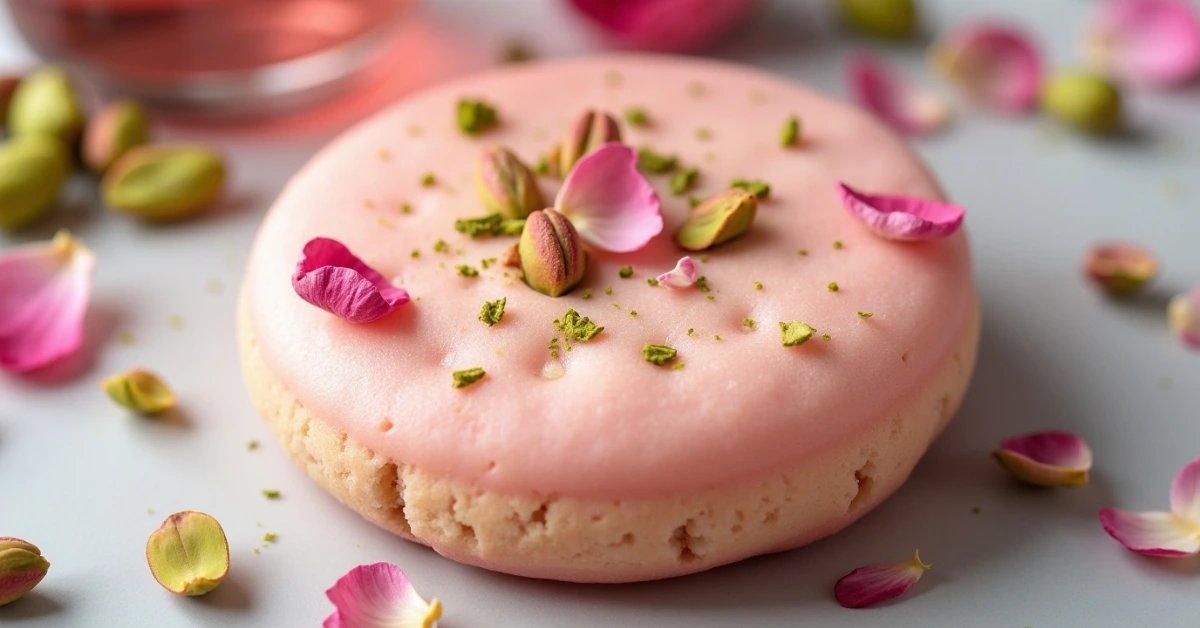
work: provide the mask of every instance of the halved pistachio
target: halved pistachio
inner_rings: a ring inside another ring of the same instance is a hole
[[[1044,85],[1041,95],[1041,102],[1044,109],[1062,122],[1082,130],[1097,133],[1108,133],[1118,130],[1122,123],[1122,98],[1118,87],[1104,76],[1086,71],[1064,71],[1052,76]]]
[[[47,67],[25,78],[15,89],[8,110],[9,131],[13,136],[30,135],[44,135],[56,138],[69,146],[77,140],[85,122],[84,113],[68,76],[61,68]]]
[[[0,607],[20,598],[37,586],[47,574],[50,563],[42,556],[38,547],[23,540],[11,537],[0,537]]]
[[[475,183],[478,196],[481,202],[489,211],[497,213],[504,219],[520,219],[545,206],[542,194],[534,174],[517,156],[507,149],[499,146],[489,146],[483,150],[478,159],[475,172]]]
[[[168,516],[161,526],[149,536],[146,547],[146,556],[152,574],[158,583],[172,593],[190,596],[204,595],[217,587],[227,574],[229,567],[229,551],[226,536],[219,522],[208,514],[192,511],[183,511]]]
[[[135,148],[114,163],[102,181],[103,201],[112,209],[149,221],[157,222],[181,220],[194,216],[210,206],[219,196],[224,186],[226,174],[225,164],[221,157],[209,148],[196,145],[153,145]]]
[[[151,415],[163,412],[175,406],[176,398],[172,390],[155,374],[139,369],[135,369],[106,378],[101,384],[101,387],[115,403],[140,414]]]
[[[525,283],[535,290],[552,297],[557,297],[567,293],[582,281],[586,267],[586,256],[577,233],[570,221],[551,208],[532,212],[528,217],[518,245],[518,252]]]
[[[745,233],[750,227],[755,217],[757,206],[757,196],[746,190],[734,188],[720,193],[706,200],[694,209],[675,234],[676,243],[683,249],[691,251],[701,251],[733,239]]]
[[[0,147],[0,228],[17,229],[27,226],[43,216],[52,206],[70,170],[70,157],[66,147],[56,138],[35,134],[14,137]]]
[[[103,173],[119,158],[134,148],[145,144],[149,139],[150,132],[148,115],[140,105],[133,101],[126,100],[113,103],[95,115],[86,128],[82,151],[84,161],[92,170]]]
[[[564,178],[578,160],[605,143],[621,141],[620,129],[615,119],[606,112],[587,109],[577,116],[561,146],[559,157],[559,171]]]

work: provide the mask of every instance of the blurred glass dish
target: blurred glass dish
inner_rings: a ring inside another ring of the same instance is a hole
[[[7,0],[15,22],[26,41],[43,56],[78,68],[105,90],[164,106],[214,115],[264,113],[303,106],[335,93],[339,84],[369,63],[390,41],[400,20],[416,0]]]

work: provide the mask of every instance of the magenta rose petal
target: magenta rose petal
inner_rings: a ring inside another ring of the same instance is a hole
[[[1196,7],[1185,0],[1109,0],[1099,5],[1086,32],[1086,46],[1090,57],[1104,69],[1128,82],[1152,86],[1172,86],[1186,82],[1200,73],[1200,17]]]
[[[630,147],[617,143],[607,143],[580,159],[567,176],[555,202],[555,209],[570,220],[581,239],[592,246],[610,252],[624,253],[639,250],[663,230],[663,222],[659,198],[654,190],[637,169],[638,154]]]
[[[323,628],[435,628],[442,612],[442,604],[435,598],[430,604],[421,597],[400,568],[392,564],[380,562],[353,568],[325,592],[337,610],[324,621]]]
[[[935,68],[974,102],[986,108],[1012,113],[1025,113],[1031,111],[1037,102],[1043,74],[1040,54],[1029,37],[1017,29],[1001,24],[981,22],[955,28],[934,45],[931,55]]]
[[[847,211],[875,234],[886,239],[904,241],[917,241],[938,239],[950,236],[960,228],[965,215],[965,209],[960,206],[939,201],[907,197],[868,194],[854,189],[844,183],[838,183],[838,192]]]
[[[1046,431],[1005,439],[992,454],[1002,466],[1018,479],[1029,484],[1051,487],[1062,486],[1081,486],[1087,484],[1089,471],[1092,465],[1092,453],[1086,442],[1075,434],[1061,431]]]
[[[1130,512],[1113,508],[1106,508],[1100,511],[1099,518],[1106,532],[1128,549],[1139,554],[1162,557],[1186,557],[1200,554],[1200,458],[1196,458],[1182,467],[1173,480],[1170,492],[1170,511]]]
[[[391,284],[379,273],[367,265],[337,240],[319,237],[309,241],[305,246],[292,278],[293,289],[302,299],[343,319],[357,323],[373,322],[389,314],[411,300],[406,291]]]
[[[913,558],[906,562],[878,564],[860,567],[838,581],[835,586],[835,596],[839,604],[847,608],[861,608],[896,597],[906,592],[916,585],[922,574],[931,567],[921,561],[918,553],[914,552]]]
[[[45,366],[78,350],[83,340],[83,323],[90,298],[95,258],[90,250],[64,230],[49,241],[37,242],[12,248],[0,255],[0,369],[22,373]]]
[[[695,263],[689,256],[685,256],[680,259],[672,270],[658,276],[657,281],[661,284],[671,288],[683,289],[692,286],[696,281],[698,273]]]
[[[1169,326],[1175,334],[1185,345],[1194,349],[1200,349],[1200,287],[1196,287],[1190,291],[1176,296],[1171,300],[1168,306],[1168,318]]]
[[[858,103],[898,131],[910,135],[928,135],[945,127],[951,116],[949,104],[939,95],[918,89],[884,62],[868,55],[859,55],[850,61],[848,68],[849,90]]]
[[[710,43],[734,26],[754,8],[757,0],[569,0],[575,9],[592,20],[618,42],[626,46],[651,50],[680,52],[694,49]]]

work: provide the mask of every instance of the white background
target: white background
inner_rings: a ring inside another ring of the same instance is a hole
[[[68,225],[99,254],[86,350],[56,380],[0,376],[0,533],[38,543],[53,565],[46,580],[27,599],[0,609],[0,624],[27,627],[317,626],[332,609],[322,591],[354,565],[383,560],[400,564],[425,594],[444,600],[444,628],[819,626],[1075,627],[1200,626],[1200,562],[1145,559],[1127,552],[1104,534],[1095,516],[1100,507],[1166,508],[1169,482],[1179,466],[1200,454],[1200,353],[1186,351],[1166,331],[1163,309],[1168,296],[1200,281],[1200,87],[1129,97],[1132,133],[1107,141],[1079,138],[1037,118],[1009,120],[964,113],[949,134],[915,143],[957,201],[966,204],[985,316],[979,368],[964,408],[900,493],[849,530],[809,547],[671,581],[625,586],[584,586],[524,580],[465,567],[391,537],[336,503],[291,464],[260,423],[242,387],[234,338],[234,300],[242,265],[257,224],[288,177],[339,128],[383,100],[448,74],[488,64],[509,37],[519,37],[543,55],[582,53],[602,46],[557,0],[430,0],[402,34],[420,54],[399,54],[395,66],[360,89],[360,98],[254,128],[165,124],[161,136],[210,140],[231,155],[235,177],[231,202],[215,217],[173,228],[149,228],[101,212],[88,181],[78,181],[59,216],[29,233],[0,236],[0,247],[48,236]],[[821,3],[779,0],[710,52],[716,56],[756,65],[843,95],[842,61],[855,48],[879,46],[841,34]],[[145,539],[167,513],[185,509],[206,511],[222,521],[231,542],[233,569],[220,589],[201,599],[174,598],[153,581],[142,557]],[[987,456],[1002,437],[1045,428],[1073,429],[1088,438],[1097,459],[1092,484],[1077,490],[1031,490],[1015,484]],[[1026,26],[1039,38],[1051,64],[1062,67],[1076,61],[1077,30],[1091,3],[1080,0],[927,0],[929,32],[978,16],[1001,15]],[[1148,297],[1132,303],[1110,304],[1079,277],[1079,256],[1090,242],[1115,236],[1145,242],[1162,256],[1166,271]],[[906,559],[916,546],[933,566],[913,594],[873,610],[844,610],[833,601],[832,584],[861,564]],[[101,377],[136,365],[159,371],[174,385],[183,402],[178,421],[135,419],[110,404],[95,385]],[[19,65],[32,59],[5,17],[0,18],[0,65]],[[886,47],[910,72],[925,74],[922,44]],[[265,531],[278,532],[278,542],[254,555]],[[279,488],[284,498],[267,502],[262,488]],[[122,330],[137,338],[130,347],[117,341]],[[168,324],[171,316],[183,316],[182,330]]]

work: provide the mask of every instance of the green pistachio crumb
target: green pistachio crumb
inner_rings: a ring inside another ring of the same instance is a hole
[[[498,213],[494,213],[483,216],[455,220],[455,230],[472,238],[488,235],[496,236],[507,235],[511,236],[520,234],[524,227],[525,219],[505,219]]]
[[[714,337],[716,341],[720,342],[721,340],[722,342],[722,337],[719,335],[715,335]]]
[[[485,258],[481,260],[481,265],[484,270],[487,270],[490,266],[498,263],[498,258],[493,257],[491,258]]]
[[[748,318],[744,318],[742,322],[742,326],[750,330],[757,330],[757,323],[752,319]]]
[[[753,194],[760,199],[765,199],[769,197],[771,189],[769,184],[761,180],[756,180],[736,179],[731,182],[730,187],[743,189]]]
[[[401,213],[406,215],[412,213],[412,208],[411,204],[407,203],[403,203],[400,208]]]
[[[629,313],[631,317],[637,317],[637,311],[632,309],[631,309]]]
[[[514,236],[519,236],[523,230],[525,225],[526,219],[505,219],[501,221],[498,232],[493,235]]]
[[[698,260],[702,263],[708,263],[709,259],[709,255],[701,255]]]
[[[453,372],[452,375],[454,388],[463,388],[472,384],[484,377],[486,373],[482,368],[475,367],[467,369]]]
[[[835,240],[833,243],[833,248],[836,250],[840,250],[844,248],[844,243],[840,240]]]
[[[713,295],[707,295],[706,298],[708,301],[713,302],[715,301],[715,296]]]
[[[837,292],[839,289],[837,282],[830,282],[827,287],[828,291],[833,292]]]
[[[420,257],[420,250],[418,249],[413,249],[410,254],[411,258],[416,259]]]
[[[606,287],[604,291],[606,295],[612,295],[613,291],[612,287]]]
[[[809,252],[805,249],[800,249],[796,252],[801,256],[807,256]]]
[[[623,114],[625,119],[630,125],[640,127],[648,124],[648,117],[644,109],[640,107],[630,107],[625,110]]]
[[[697,168],[682,168],[674,173],[671,178],[669,184],[672,193],[677,196],[685,194],[688,191],[695,185],[699,172]]]
[[[489,104],[481,100],[460,99],[457,104],[456,114],[457,126],[462,133],[469,135],[476,135],[493,127],[498,124],[499,120],[496,110]]]
[[[755,290],[759,291],[763,290],[763,284],[759,281],[754,281],[753,284]]]
[[[550,168],[548,159],[544,156],[540,156],[534,167],[535,174],[544,176],[550,174]]]
[[[430,172],[422,176],[420,183],[422,187],[432,187],[437,184],[437,179],[434,173]]]
[[[255,547],[254,549],[253,547],[253,552],[256,554],[261,554],[261,550],[259,548]]]
[[[445,253],[449,251],[449,245],[443,239],[438,239],[433,246],[433,251],[440,253]]]
[[[682,370],[686,365],[687,364],[681,362],[673,365],[672,369],[675,370]]]
[[[522,63],[533,59],[534,55],[524,42],[518,41],[513,41],[508,43],[502,51],[501,62],[511,64]]]
[[[464,277],[473,278],[479,276],[479,271],[475,268],[465,264],[460,264],[455,267],[459,275]]]
[[[659,281],[655,278],[652,277],[647,279],[648,286],[655,287],[659,285]]]
[[[626,279],[632,277],[633,273],[633,266],[627,266],[619,269],[619,276]]]
[[[620,304],[614,303],[611,305],[616,309],[620,310],[621,308]]]
[[[695,281],[695,285],[698,290],[706,293],[712,291],[708,284],[706,276],[702,276],[697,277]]]
[[[556,336],[550,340],[548,347],[552,358],[558,359],[560,355],[559,352],[559,340]]]
[[[274,542],[277,538],[277,534],[272,532],[268,532],[264,534],[263,539],[264,542],[269,543]]]
[[[687,335],[691,337],[694,333],[694,328],[689,328],[687,331]]]
[[[707,141],[712,138],[712,134],[711,130],[705,127],[701,127],[696,130],[695,135],[697,140],[702,141]]]
[[[800,121],[798,117],[793,114],[785,123],[781,131],[780,138],[780,143],[782,147],[789,147],[796,144],[800,135]]]
[[[699,206],[704,200],[700,198],[695,196],[689,196],[688,199],[689,206],[692,208]]]
[[[259,441],[255,440],[252,440],[247,443],[247,450],[252,451],[258,449],[259,445]]]
[[[586,289],[580,297],[584,300],[588,300],[592,297],[592,293],[591,289]]]
[[[643,147],[638,150],[638,166],[642,171],[653,174],[662,174],[670,171],[676,168],[678,161],[676,156],[660,154],[647,147]]]
[[[478,317],[480,321],[490,327],[500,322],[504,314],[506,303],[506,297],[498,300],[485,302]]]
[[[278,499],[281,495],[280,490],[268,489],[262,489],[262,495],[268,499]]]
[[[870,318],[874,315],[873,314],[872,312],[864,312],[860,311],[856,313],[859,317],[865,319]]]
[[[584,342],[589,341],[605,329],[601,326],[593,322],[587,317],[582,316],[573,309],[568,309],[562,318],[555,322],[556,327],[569,340]]]
[[[823,334],[822,339],[827,342],[831,340],[831,336],[828,334]]]
[[[663,365],[674,360],[677,354],[676,349],[668,346],[660,345],[646,344],[643,348],[643,355],[645,360],[659,366]]]
[[[787,347],[797,346],[803,344],[809,340],[815,332],[812,327],[802,322],[796,321],[791,322],[779,322],[782,335],[782,346]]]

